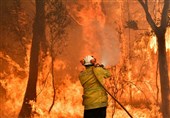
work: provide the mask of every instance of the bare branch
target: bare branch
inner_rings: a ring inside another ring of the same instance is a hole
[[[55,83],[54,70],[54,58],[52,57],[51,70],[52,78],[53,92],[54,93],[53,96],[53,100],[48,112],[49,113],[50,113],[55,103],[56,92]]]
[[[157,91],[156,100],[157,106],[159,103],[159,92],[158,79],[158,73],[159,65],[159,61],[157,59],[157,63],[156,76],[156,85]]]
[[[47,82],[48,77],[50,73],[51,69],[50,68],[49,72],[48,72],[44,82],[43,81],[43,86],[41,90],[39,91],[41,92],[37,92],[39,93],[35,96],[38,97],[39,96],[45,87]]]
[[[82,24],[77,20],[68,12],[69,17],[73,20],[71,21],[74,21],[77,25],[82,26]]]
[[[168,24],[168,12],[170,5],[170,0],[164,0],[164,6],[162,11],[161,22],[161,26],[159,26],[165,30]]]
[[[144,0],[138,0],[140,4],[141,4],[143,8],[146,8],[146,4],[142,1]]]
[[[148,10],[148,0],[145,0],[145,3]]]
[[[129,84],[133,85],[134,86],[140,91],[141,91],[141,94],[142,92],[146,100],[146,103],[149,104],[150,102],[150,101],[143,90],[138,86],[136,84],[132,83],[134,82],[123,80]],[[149,109],[151,108],[147,105],[147,106]]]
[[[143,8],[146,14],[146,18],[149,24],[156,34],[158,29],[158,28],[155,23],[150,14],[148,8],[148,2],[149,1],[145,0],[146,3],[143,2],[143,0],[138,0],[141,5]]]

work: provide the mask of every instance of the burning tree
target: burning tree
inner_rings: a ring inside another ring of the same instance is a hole
[[[45,0],[45,26],[41,26],[44,19],[44,17],[37,21],[38,17],[33,20],[35,4],[33,0],[29,1],[12,0],[12,2],[0,0],[3,4],[0,13],[2,17],[0,24],[3,28],[0,27],[1,35],[4,39],[0,41],[4,44],[0,47],[0,61],[3,60],[0,64],[0,77],[0,107],[0,116],[5,118],[8,117],[17,117],[21,107],[23,98],[25,92],[25,100],[19,117],[31,116],[33,112],[34,117],[38,117],[47,118],[45,117],[58,118],[68,117],[71,118],[79,118],[83,116],[83,109],[81,96],[82,88],[77,78],[77,74],[81,69],[79,64],[79,60],[89,49],[95,55],[95,51],[96,49],[109,55],[108,59],[111,61],[118,60],[114,54],[121,52],[120,63],[110,68],[113,75],[113,77],[106,80],[106,85],[108,89],[127,109],[131,113],[133,117],[142,117],[149,118],[162,116],[159,110],[159,100],[160,96],[159,92],[160,84],[156,86],[157,80],[157,70],[154,68],[157,67],[157,60],[156,55],[153,51],[151,45],[153,42],[150,31],[147,30],[148,24],[143,24],[145,12],[137,12],[140,10],[138,1],[125,0],[121,1],[107,2],[101,0],[93,1],[81,1]],[[107,118],[119,118],[126,117],[126,113],[117,104],[114,100],[109,99],[109,105],[107,111]],[[166,45],[167,51],[167,61],[170,65],[170,57],[169,49]],[[10,29],[14,28],[15,32],[12,33],[19,36],[15,37],[11,35],[11,31],[3,29]],[[33,39],[31,44],[32,35],[31,37],[32,22],[34,22]],[[116,47],[112,46],[115,39],[120,39]],[[27,22],[29,30],[27,30],[25,22],[20,22],[24,17]],[[43,10],[44,4],[43,4],[36,14],[37,16]],[[148,7],[156,8],[157,11],[157,2],[156,2]],[[43,36],[45,31],[42,31],[46,25],[46,40]],[[96,57],[100,62],[100,53],[96,53]],[[37,0],[37,10],[42,2]],[[26,93],[22,88],[26,88],[27,80],[29,78]],[[67,16],[72,20],[71,23],[67,22]],[[10,4],[15,5],[14,11],[10,6]],[[31,62],[29,67],[28,59],[30,56]],[[29,56],[30,49],[32,43],[32,52]],[[25,39],[29,40],[27,46],[25,42]],[[37,42],[38,49],[33,43]],[[27,16],[23,16],[23,9]],[[118,31],[119,37],[114,33]],[[33,70],[37,75],[32,75]],[[26,64],[20,64],[21,60]],[[112,54],[109,49],[114,50]],[[166,33],[169,35],[169,28]],[[119,47],[120,43],[120,50],[116,51]],[[11,104],[13,104],[14,108],[11,108]],[[27,109],[27,114],[23,111]],[[149,13],[153,16],[153,12]],[[47,47],[43,47],[45,43]],[[102,56],[107,58],[107,55]],[[39,70],[37,72],[37,65]],[[134,7],[131,7],[132,3]],[[38,40],[34,40],[38,37]],[[26,48],[26,54],[24,49]],[[35,62],[31,61],[35,59]],[[29,102],[34,104],[28,104]]]
[[[45,19],[44,14],[45,16],[44,7],[44,0],[36,0],[36,13],[35,20],[33,26],[33,35],[31,51],[30,61],[29,70],[29,77],[26,90],[24,99],[23,104],[21,110],[19,114],[19,117],[25,118],[26,117],[30,117],[31,115],[32,109],[31,104],[28,103],[31,101],[36,101],[36,86],[38,75],[38,61],[40,45],[40,41],[45,38]]]
[[[65,6],[62,1],[63,0],[47,0],[47,13],[46,15],[47,25],[49,29],[50,38],[49,41],[49,51],[51,58],[51,71],[52,79],[53,91],[54,95],[53,96],[53,100],[51,105],[49,109],[49,114],[55,102],[56,93],[55,80],[55,75],[54,64],[56,57],[56,56],[58,53],[59,52],[61,54],[63,47],[62,43],[63,43],[66,36],[66,28],[68,25],[70,21],[68,17],[68,14]],[[57,49],[55,48],[56,46],[57,48]]]
[[[168,67],[166,55],[165,35],[168,24],[168,10],[170,5],[170,1],[168,0],[164,0],[164,4],[163,8],[160,22],[160,26],[157,26],[153,19],[152,18],[149,12],[148,5],[148,0],[145,0],[145,2],[142,0],[138,0],[139,2],[142,6],[146,14],[146,18],[148,22],[155,34],[157,38],[158,48],[158,55],[159,69],[160,79],[161,87],[161,91],[162,105],[161,107],[163,115],[164,118],[168,118],[170,115],[169,101],[168,98],[170,90],[169,89],[169,82],[168,71]]]

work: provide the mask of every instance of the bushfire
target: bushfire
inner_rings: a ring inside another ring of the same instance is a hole
[[[162,118],[161,107],[161,90],[158,70],[157,49],[157,41],[156,36],[148,36],[142,35],[139,39],[131,42],[129,37],[137,37],[137,31],[135,30],[125,28],[126,24],[125,20],[128,14],[124,11],[130,10],[125,2],[108,2],[103,3],[102,0],[94,0],[93,2],[73,1],[75,2],[68,1],[68,3],[64,0],[64,2],[71,18],[75,22],[67,29],[68,33],[68,41],[62,43],[64,49],[62,51],[54,60],[54,69],[55,75],[50,74],[52,58],[49,51],[44,59],[39,59],[42,65],[39,69],[36,96],[37,97],[36,101],[28,101],[32,108],[32,118],[83,118],[83,114],[84,108],[82,104],[82,99],[83,89],[80,83],[78,76],[83,69],[83,68],[79,61],[83,57],[88,54],[94,55],[99,63],[104,63],[111,73],[111,77],[104,80],[104,84],[106,88],[115,98],[119,100],[128,111],[134,118]],[[0,51],[0,57],[3,61],[3,65],[8,64],[8,66],[3,66],[4,71],[0,72],[0,97],[0,118],[17,118],[21,108],[27,84],[29,71],[29,65],[31,46],[31,40],[26,46],[26,56],[24,68],[22,67],[7,53]],[[109,104],[107,108],[107,118],[118,118],[129,117],[125,111],[109,96]],[[166,37],[166,52],[168,67],[168,71],[170,74],[170,28],[167,28]],[[56,94],[55,101],[50,112],[49,110],[54,99],[54,94]],[[141,21],[139,12],[136,18]],[[48,39],[50,34],[47,29]],[[53,78],[55,81],[54,86],[52,82]],[[131,10],[131,12],[136,13],[136,11]],[[56,48],[57,55],[58,54],[58,49]],[[135,18],[132,14],[131,18]],[[80,36],[76,35],[80,34]]]
[[[67,74],[62,80],[60,85],[57,85],[56,90],[56,100],[54,105],[50,114],[48,112],[50,106],[52,101],[53,91],[51,80],[51,74],[47,80],[43,80],[42,72],[39,76],[39,81],[37,91],[37,103],[30,101],[30,103],[35,113],[34,118],[67,118],[65,117],[73,118],[82,118],[83,114],[82,97],[82,93],[83,91],[79,81],[77,79],[74,83],[71,79],[71,75]],[[131,91],[137,103],[129,104],[128,102],[129,96],[129,87],[125,85],[125,92],[119,94],[123,94],[121,100],[125,105],[126,109],[135,117],[144,118],[151,118],[156,117],[161,118],[162,116],[159,107],[156,102],[156,95],[150,93],[155,92],[156,87],[153,86],[154,81],[148,80],[145,84],[141,86],[133,85],[131,87]],[[12,118],[17,117],[18,113],[20,109],[24,93],[27,80],[16,76],[14,68],[10,68],[13,74],[8,75],[5,73],[1,73],[1,77],[5,77],[5,79],[1,81],[1,85],[5,90],[0,92],[6,96],[1,97],[1,116],[4,118]],[[107,118],[115,117],[116,118],[128,117],[124,110],[123,110],[109,97],[109,105],[107,109]],[[113,75],[113,78],[106,80],[106,85],[109,91],[114,91],[114,84],[112,80],[114,78],[118,83],[118,81],[114,74],[113,68],[109,68]],[[1,53],[1,57],[5,59],[13,66],[19,70],[22,70],[17,63],[16,63],[7,55]],[[154,37],[151,37],[150,44],[150,51],[154,50],[156,53],[156,45],[153,46],[155,39]],[[66,63],[58,59],[57,67],[56,68],[60,69],[61,67],[65,67]],[[145,103],[145,97],[147,97],[149,101]],[[167,55],[169,53],[169,48],[167,48]],[[122,86],[119,82],[116,86]],[[148,88],[143,90],[142,87]],[[27,67],[25,72],[28,72]],[[167,47],[169,44],[167,40]],[[146,90],[149,91],[150,92],[146,92]],[[118,99],[118,95],[117,93],[117,97]],[[76,70],[79,71],[81,70]]]

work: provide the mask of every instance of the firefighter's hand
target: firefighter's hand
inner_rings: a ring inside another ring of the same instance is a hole
[[[102,64],[100,64],[100,67],[104,68],[104,65]]]
[[[95,63],[95,67],[100,67],[104,68],[104,65],[102,64],[97,63],[96,65]]]

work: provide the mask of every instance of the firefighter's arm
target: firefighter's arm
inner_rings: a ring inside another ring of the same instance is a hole
[[[111,76],[111,75],[110,71],[103,67],[97,67],[96,69],[96,73],[95,71],[96,75],[99,75],[105,78],[107,78]]]
[[[105,69],[103,69],[104,71],[104,78],[108,78],[111,77],[111,74],[109,70]]]

